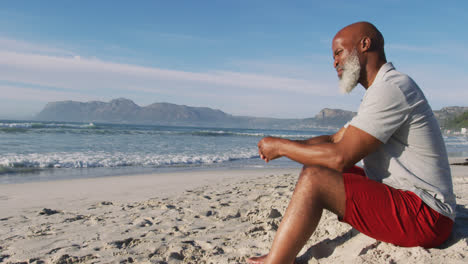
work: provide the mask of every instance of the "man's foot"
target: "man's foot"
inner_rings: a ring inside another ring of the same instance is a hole
[[[262,255],[264,256],[256,257],[252,257],[247,259],[247,263],[252,264],[263,264],[265,261],[268,255]],[[295,260],[293,264],[296,264],[297,263]]]
[[[268,255],[262,255],[264,256],[256,257],[252,257],[247,259],[247,263],[252,264],[263,264],[266,259]]]

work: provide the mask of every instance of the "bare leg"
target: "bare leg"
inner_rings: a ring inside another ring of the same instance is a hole
[[[295,258],[315,230],[321,217],[323,209],[327,209],[333,212],[342,218],[345,210],[345,192],[342,174],[336,171],[326,168],[318,166],[304,167],[302,171],[287,209],[275,237],[269,255],[264,257],[248,259],[252,263],[272,263],[294,263]]]

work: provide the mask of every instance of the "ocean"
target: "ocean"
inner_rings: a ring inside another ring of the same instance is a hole
[[[87,123],[41,122],[2,120],[0,124],[0,184],[56,180],[75,178],[96,177],[177,171],[184,170],[213,169],[218,168],[229,169],[276,168],[300,168],[299,164],[284,158],[266,164],[258,156],[257,143],[262,137],[273,136],[294,139],[304,139],[320,135],[334,133],[334,130],[309,130],[305,131],[252,129],[184,127]],[[468,138],[461,136],[444,136],[449,156],[464,157],[468,156]]]

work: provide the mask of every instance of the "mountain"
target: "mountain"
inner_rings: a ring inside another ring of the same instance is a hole
[[[85,122],[164,125],[183,126],[220,127],[243,128],[293,129],[298,130],[323,128],[336,129],[342,126],[356,115],[356,112],[346,111],[347,110],[325,108],[312,118],[300,119],[285,119],[242,116],[233,116],[222,111],[205,107],[195,107],[165,103],[156,103],[143,107],[139,106],[129,99],[120,98],[105,102],[94,101],[88,102],[64,101],[48,103],[40,113],[36,115],[35,120],[50,121]],[[453,106],[444,108],[433,112],[443,129],[454,127],[454,124],[465,124],[466,114],[460,118],[455,119],[468,111],[468,107]]]
[[[225,122],[233,117],[221,111],[203,107],[192,107],[167,103],[155,103],[145,107],[140,107],[131,100],[123,98],[118,98],[107,103],[98,101],[84,102],[66,101],[52,102],[48,103],[44,108],[35,118],[36,120],[51,121],[90,122],[119,123],[172,125],[189,124],[195,125],[207,123]]]
[[[88,102],[64,101],[48,103],[42,111],[35,116],[34,120],[51,121],[84,122],[118,123],[131,124],[148,124],[159,125],[192,126],[228,127],[251,128],[296,129],[327,128],[337,128],[343,125],[353,117],[356,113],[338,109],[324,109],[313,118],[303,119],[289,119],[267,118],[240,116],[233,116],[222,111],[205,107],[195,107],[165,103],[154,103],[150,105],[142,107],[139,106],[129,99],[121,98],[105,102],[94,101]]]
[[[325,108],[320,111],[315,117],[315,121],[321,126],[332,126],[336,124],[340,124],[340,126],[344,125],[345,124],[353,118],[353,117],[358,113],[339,109],[333,109]]]
[[[468,107],[462,108],[464,107],[457,107],[456,111],[451,110],[451,115],[446,115],[443,120],[439,121],[440,124],[443,129],[454,130],[458,130],[462,128],[468,128]],[[465,111],[460,113],[461,110],[465,110]],[[444,112],[448,112],[450,111],[446,111]]]
[[[463,117],[461,117],[461,120],[453,121],[453,120],[459,117],[464,113],[468,112],[468,107],[454,106],[450,106],[452,107],[445,107],[440,110],[436,111],[433,112],[435,116],[438,121],[441,128],[447,129],[460,128],[455,124],[463,122]]]

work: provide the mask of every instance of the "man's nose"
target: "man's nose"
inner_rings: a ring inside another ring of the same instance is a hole
[[[337,59],[334,59],[333,67],[336,69],[339,64]]]

